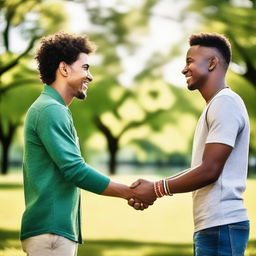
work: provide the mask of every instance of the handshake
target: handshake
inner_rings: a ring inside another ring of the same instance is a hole
[[[171,196],[172,194],[170,191],[168,179],[158,180],[160,181],[153,182],[143,179],[139,179],[133,183],[132,184],[128,189],[128,197],[127,194],[124,198],[128,199],[128,204],[132,207],[137,210],[143,210],[147,208],[151,205],[153,205],[153,204],[156,199],[164,196],[167,195]]]

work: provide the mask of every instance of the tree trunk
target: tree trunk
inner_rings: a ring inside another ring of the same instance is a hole
[[[10,147],[15,133],[17,128],[20,125],[17,123],[15,124],[9,123],[8,128],[7,134],[4,134],[3,128],[1,122],[0,125],[0,139],[2,146],[2,153],[1,170],[1,174],[6,175],[8,172],[9,154]]]
[[[109,173],[112,175],[116,173],[117,158],[116,158],[119,147],[118,145],[120,137],[114,137],[111,132],[109,128],[102,123],[99,117],[95,117],[95,122],[99,130],[102,132],[106,139],[108,144],[109,156],[109,165],[108,163],[109,169]]]
[[[119,148],[118,147],[118,139],[113,137],[109,140],[108,141],[108,146],[110,155],[109,164],[109,171],[111,175],[116,174],[117,158],[117,153]]]
[[[2,143],[2,155],[1,170],[1,174],[6,175],[8,172],[8,160],[10,145],[11,144],[7,142],[3,142],[5,143]]]

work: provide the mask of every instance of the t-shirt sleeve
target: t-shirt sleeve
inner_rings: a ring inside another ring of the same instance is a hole
[[[67,110],[63,109],[63,106],[54,104],[46,107],[40,114],[38,119],[36,128],[39,136],[49,155],[58,168],[62,173],[65,179],[68,180],[77,186],[81,188],[98,194],[102,193],[109,183],[111,179],[100,173],[84,162],[84,160],[81,155],[79,146],[76,141],[76,137],[71,119]]]
[[[241,112],[235,101],[231,97],[224,95],[214,99],[210,104],[206,117],[206,119],[209,131],[207,136],[206,143],[219,143],[228,145],[234,147],[236,140],[237,136],[244,125],[244,120],[242,116]]]

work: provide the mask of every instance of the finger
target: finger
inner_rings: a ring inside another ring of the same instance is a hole
[[[134,209],[139,210],[140,210],[141,206],[141,204],[139,203],[135,203],[133,206]]]
[[[146,209],[150,206],[149,205],[144,203],[143,206],[144,209]]]
[[[147,209],[148,207],[148,205],[144,203],[141,203],[141,210]]]
[[[128,204],[133,207],[135,202],[136,201],[132,198],[131,197],[128,201]]]
[[[131,198],[133,199],[135,203],[141,203],[139,204],[143,205],[144,210],[146,207],[147,209],[149,205],[153,205],[153,204],[152,200],[151,202],[148,202],[142,201],[136,198]]]
[[[134,189],[135,188],[139,185],[140,185],[140,181],[138,180],[136,181],[130,185],[130,188]]]

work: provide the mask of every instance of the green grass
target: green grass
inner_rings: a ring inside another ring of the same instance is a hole
[[[84,191],[82,192],[83,204],[83,228],[85,244],[79,246],[79,256],[157,256],[179,256],[192,255],[192,240],[193,230],[191,193],[175,195],[169,198],[166,197],[155,202],[154,206],[142,212],[136,211],[129,207],[125,201],[120,199],[99,196]],[[21,216],[24,209],[23,189],[21,183],[23,177],[19,174],[12,174],[5,177],[0,177],[0,256],[22,256],[26,255],[20,250],[19,232]],[[252,179],[248,181],[248,186],[245,196],[245,201],[251,221],[251,228],[250,241],[246,252],[246,256],[256,256],[256,221],[255,214],[256,210],[255,197],[256,180]],[[113,177],[113,179],[124,183],[129,184],[139,177],[132,174],[128,176],[121,175]],[[152,180],[159,179],[159,176],[144,176],[144,177]]]

